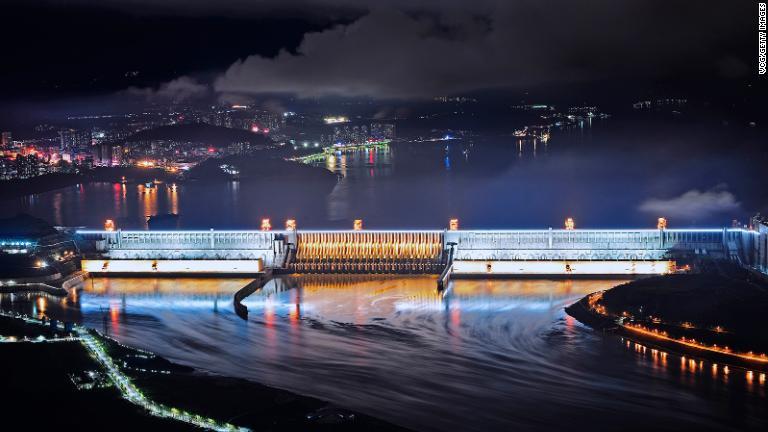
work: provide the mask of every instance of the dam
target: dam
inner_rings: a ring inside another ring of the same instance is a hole
[[[293,223],[285,230],[207,230],[183,231],[80,230],[76,232],[79,241],[88,245],[90,251],[82,261],[83,270],[92,273],[163,274],[259,274],[268,271],[278,274],[294,273],[439,274],[441,280],[452,277],[559,276],[616,276],[666,274],[675,271],[677,262],[701,258],[716,258],[733,260],[741,264],[758,268],[765,265],[765,233],[741,228],[619,229],[461,230],[456,228],[440,230],[362,230],[298,230]]]

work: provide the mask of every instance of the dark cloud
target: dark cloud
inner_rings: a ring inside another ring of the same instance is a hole
[[[419,14],[413,9],[377,8],[351,23],[307,34],[294,53],[284,51],[272,58],[254,55],[235,62],[215,82],[216,91],[243,93],[292,93],[303,97],[340,96],[368,96],[384,98],[429,97],[439,94],[451,94],[491,88],[522,88],[532,85],[606,79],[652,79],[674,77],[723,75],[742,78],[749,70],[742,66],[747,63],[731,46],[743,33],[739,6],[723,8],[712,2],[697,3],[697,8],[682,7],[684,3],[630,0],[619,2],[602,0],[582,1],[559,1],[543,2],[482,1],[461,7],[453,3],[446,9],[434,7],[437,3],[422,2]]]
[[[754,21],[754,9],[749,2],[698,1],[694,6],[684,0],[390,0],[216,0],[10,0],[20,12],[10,13],[4,23],[13,34],[24,34],[30,27],[38,29],[38,39],[21,37],[3,51],[14,68],[0,71],[3,94],[18,93],[29,87],[53,92],[112,91],[133,87],[155,87],[178,76],[219,76],[210,84],[228,100],[238,94],[287,93],[307,97],[332,95],[386,98],[411,98],[502,88],[521,89],[529,86],[606,80],[625,81],[629,87],[637,81],[715,79],[747,78],[754,67],[754,37],[747,24]],[[52,75],[46,66],[67,64]]]
[[[219,73],[237,59],[256,54],[268,57],[276,55],[281,49],[291,50],[299,44],[305,33],[328,27],[329,23],[319,18],[307,19],[269,14],[217,14],[214,6],[209,14],[187,12],[196,4],[203,5],[199,1],[191,0],[188,8],[179,8],[162,13],[151,13],[154,9],[145,5],[149,2],[126,0],[121,2],[79,1],[7,0],[0,5],[1,27],[4,38],[0,38],[3,65],[0,69],[0,101],[37,99],[41,100],[100,95],[123,91],[131,87],[153,88],[182,76],[194,76],[210,83],[210,76]],[[106,7],[118,3],[125,6],[120,8]]]

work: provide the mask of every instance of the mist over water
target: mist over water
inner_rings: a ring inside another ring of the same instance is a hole
[[[301,276],[274,280],[245,301],[250,313],[246,322],[233,313],[232,294],[248,280],[186,279],[95,279],[87,281],[78,296],[61,301],[2,296],[2,307],[63,319],[74,319],[106,332],[126,344],[144,348],[178,362],[225,375],[237,376],[320,398],[418,430],[550,430],[556,427],[648,428],[668,430],[690,427],[721,430],[755,428],[766,425],[765,384],[748,380],[744,371],[732,370],[728,376],[711,373],[709,363],[681,359],[673,354],[662,355],[618,337],[598,335],[566,315],[562,308],[586,294],[612,286],[620,281],[498,281],[454,280],[446,296],[436,293],[434,277]]]

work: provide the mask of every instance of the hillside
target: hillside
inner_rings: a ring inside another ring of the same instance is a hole
[[[260,152],[256,155],[250,156],[231,156],[223,158],[213,158],[200,163],[189,171],[187,178],[191,180],[228,180],[232,177],[221,170],[220,165],[229,165],[237,169],[240,173],[238,177],[241,180],[264,180],[268,179],[291,180],[325,183],[330,187],[336,183],[336,176],[327,170],[295,162],[286,161],[281,158]]]
[[[210,146],[219,147],[224,147],[234,142],[249,142],[253,145],[265,145],[269,144],[268,138],[263,135],[240,129],[234,129],[198,123],[192,124],[184,124],[164,126],[135,133],[124,140],[126,142],[150,141],[155,140],[167,140],[187,142],[200,142]]]

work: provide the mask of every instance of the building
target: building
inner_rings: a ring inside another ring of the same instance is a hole
[[[12,136],[11,132],[5,131],[0,134],[0,149],[10,149],[12,146]]]
[[[372,123],[370,129],[370,134],[373,139],[377,140],[394,139],[395,137],[395,125],[390,123]]]
[[[122,145],[111,145],[111,166],[118,166],[124,164],[124,151]]]
[[[59,136],[60,150],[64,152],[77,154],[76,153],[86,152],[90,150],[91,142],[92,139],[90,130],[67,129],[59,131]]]
[[[16,166],[15,161],[9,158],[4,157],[0,157],[0,180],[7,180],[11,179],[16,178]]]
[[[25,179],[35,177],[41,174],[40,167],[41,169],[41,164],[36,155],[31,154],[29,155],[17,155],[15,161],[17,178]]]
[[[768,217],[758,214],[750,219],[750,228],[758,233],[755,245],[755,267],[764,273],[768,273]]]

